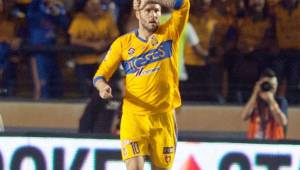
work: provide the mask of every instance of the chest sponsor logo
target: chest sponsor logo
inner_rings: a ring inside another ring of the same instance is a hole
[[[123,61],[122,64],[126,74],[131,74],[135,73],[135,74],[143,69],[146,65],[157,62],[163,60],[172,56],[172,41],[170,40],[168,41],[162,42],[157,48],[150,50],[136,57],[134,57],[126,61]]]

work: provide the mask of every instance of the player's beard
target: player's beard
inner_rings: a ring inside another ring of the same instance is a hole
[[[149,32],[153,33],[154,32],[158,29],[159,24],[157,23],[153,23],[153,24],[148,22],[144,20],[144,22],[142,22],[142,24],[143,28]]]

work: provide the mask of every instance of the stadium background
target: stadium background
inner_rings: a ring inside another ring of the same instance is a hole
[[[15,90],[13,94],[7,94],[7,86],[1,84],[0,95],[1,93],[0,112],[4,126],[4,131],[0,136],[0,169],[20,169],[27,170],[43,168],[48,169],[120,169],[125,167],[120,161],[119,142],[116,136],[105,134],[94,134],[86,135],[77,133],[80,118],[89,98],[81,93],[74,71],[74,62],[73,57],[79,54],[102,53],[105,49],[98,50],[70,45],[67,39],[68,35],[61,33],[56,44],[40,46],[25,45],[16,50],[12,50],[9,56],[15,61],[16,79],[14,84]],[[202,97],[199,101],[194,99],[184,101],[183,107],[178,115],[179,139],[178,152],[174,169],[183,170],[240,169],[267,169],[268,160],[273,168],[280,165],[282,170],[295,170],[300,168],[300,133],[299,129],[300,115],[299,102],[291,103],[288,109],[288,117],[287,140],[277,142],[247,140],[245,134],[247,127],[247,123],[242,121],[239,114],[245,102],[221,102]],[[63,78],[63,86],[59,87],[65,92],[61,98],[49,99],[33,99],[33,85],[28,57],[32,54],[39,52],[54,52],[58,54],[60,66]],[[23,8],[31,1],[16,0],[17,5],[12,8],[13,17],[22,17]],[[229,95],[227,78],[225,73],[222,92],[225,97]],[[195,93],[191,89],[182,92],[187,99]],[[65,7],[72,12],[72,1],[65,0]],[[135,26],[134,21],[125,26],[129,29]],[[287,87],[283,86],[280,90],[281,95],[285,93]],[[125,1],[115,1],[125,6]],[[14,22],[22,23],[19,18]],[[206,89],[199,93],[206,93]],[[233,159],[226,160],[229,156]],[[208,88],[206,83],[204,89]],[[271,3],[278,3],[274,0]],[[149,168],[149,163],[145,169]],[[200,94],[205,96],[208,94]]]

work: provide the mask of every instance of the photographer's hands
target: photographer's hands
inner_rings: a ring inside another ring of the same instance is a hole
[[[260,91],[261,93],[261,85],[265,82],[269,81],[271,79],[267,77],[263,77],[265,78],[262,78],[256,82],[253,92],[253,94],[257,95]]]
[[[267,81],[269,81],[269,78],[267,77],[264,78],[261,78],[261,79],[257,81],[255,85],[251,96],[247,103],[243,109],[241,115],[243,120],[248,120],[250,117],[252,113],[255,106],[258,95],[269,104],[269,107],[271,103],[276,102],[274,96],[274,91],[262,92],[261,88],[261,84]]]
[[[246,120],[250,117],[249,110],[254,107],[254,103],[256,102],[257,95],[259,95],[263,100],[267,102],[270,109],[271,113],[275,119],[277,123],[281,124],[282,125],[286,125],[287,123],[287,118],[283,112],[281,110],[276,100],[275,99],[276,88],[277,84],[271,81],[271,79],[267,77],[263,78],[258,81],[257,82],[254,88],[253,93],[246,106],[244,110],[243,115],[244,120]],[[268,81],[273,87],[273,89],[268,91],[262,91],[261,88],[261,84]]]
[[[254,88],[253,96],[254,95],[256,96],[255,99],[259,93],[259,96],[264,100],[270,105],[270,104],[274,103],[275,99],[275,92],[277,91],[273,90],[268,91],[264,91],[261,89],[261,85],[266,82],[270,82],[271,85],[271,79],[267,77],[265,77],[263,78],[258,81],[257,82]],[[274,87],[273,89],[275,89]]]

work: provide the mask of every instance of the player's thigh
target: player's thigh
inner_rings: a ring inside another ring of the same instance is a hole
[[[144,157],[142,156],[137,156],[139,157],[135,157],[125,160],[126,168],[128,170],[143,170],[144,168]]]
[[[149,123],[147,123],[147,116],[132,115],[128,114],[123,114],[122,116],[120,132],[121,143],[122,159],[125,160],[130,159],[136,157],[149,155],[149,127]]]
[[[175,117],[174,112],[172,112],[167,114],[162,116],[162,117],[154,121],[160,121],[160,124],[164,125],[163,126],[163,128],[158,128],[150,137],[150,157],[153,165],[158,168],[165,169],[169,169],[172,167],[175,155],[177,137],[176,136],[176,130]]]

